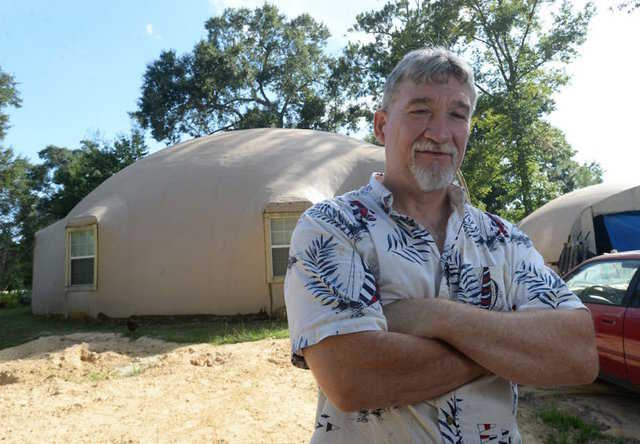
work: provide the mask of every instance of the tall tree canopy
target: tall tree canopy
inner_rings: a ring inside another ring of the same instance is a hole
[[[288,20],[274,6],[266,4],[258,9],[227,9],[219,16],[211,18],[206,22],[207,38],[196,44],[192,52],[179,56],[173,51],[164,51],[157,60],[147,66],[137,111],[132,113],[143,128],[149,129],[156,140],[174,143],[184,135],[196,137],[224,130],[258,127],[291,127],[333,130],[343,119],[337,99],[339,92],[329,79],[336,62],[326,55],[324,49],[329,33],[326,27],[305,14]]]
[[[147,155],[148,149],[144,140],[144,136],[140,130],[134,129],[129,137],[122,135],[118,136],[112,143],[93,140],[81,140],[79,149],[71,149],[50,145],[38,153],[43,164],[34,166],[34,173],[42,181],[44,194],[40,200],[39,205],[43,213],[47,214],[53,220],[65,217],[82,199],[108,178],[137,160]]]
[[[372,97],[379,102],[385,77],[406,52],[425,46],[443,46],[461,54],[472,62],[480,95],[465,163],[463,169],[473,200],[489,210],[514,219],[519,219],[562,191],[570,189],[577,184],[588,184],[601,181],[601,170],[595,165],[583,165],[575,169],[578,179],[567,165],[573,153],[559,130],[553,128],[543,120],[554,108],[553,94],[569,81],[563,67],[577,56],[577,49],[585,41],[588,24],[595,10],[590,3],[582,11],[574,11],[568,1],[540,0],[425,0],[411,3],[407,0],[395,0],[384,5],[382,9],[358,15],[354,30],[370,34],[374,40],[366,43],[352,43],[346,48],[343,58],[363,81],[351,86],[358,91],[353,103],[362,106],[360,97]],[[548,162],[564,162],[550,167]]]
[[[4,112],[4,108],[9,106],[16,107],[21,107],[21,100],[17,88],[17,84],[12,76],[3,72],[0,67],[0,142],[5,138],[8,125],[9,116]]]
[[[8,289],[21,288],[23,274],[30,265],[30,258],[24,258],[29,252],[23,242],[22,228],[28,221],[28,207],[26,203],[31,195],[32,182],[29,173],[30,165],[26,159],[15,155],[12,149],[0,146],[0,291]],[[8,107],[21,107],[21,101],[14,78],[0,69],[0,143],[2,142],[9,127],[9,116],[3,111]]]
[[[630,13],[635,10],[640,8],[640,0],[628,0],[626,1],[621,2],[617,5],[617,9],[621,11],[627,11],[625,12]]]

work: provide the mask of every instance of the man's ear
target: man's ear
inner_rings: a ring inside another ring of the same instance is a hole
[[[379,143],[385,146],[385,138],[384,127],[386,123],[387,117],[386,112],[382,110],[377,110],[374,115],[374,123],[373,127],[375,136]]]

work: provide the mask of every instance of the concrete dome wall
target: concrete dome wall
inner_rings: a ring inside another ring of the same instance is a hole
[[[306,201],[314,203],[365,184],[371,172],[384,169],[384,149],[340,135],[306,130],[260,129],[225,133],[197,139],[168,148],[142,159],[107,180],[78,204],[65,219],[39,232],[36,237],[37,255],[57,256],[62,266],[62,283],[64,288],[64,229],[67,222],[91,215],[98,220],[98,290],[90,292],[70,292],[56,284],[53,291],[44,278],[34,279],[34,311],[65,312],[82,311],[94,316],[101,312],[113,316],[210,313],[215,314],[250,313],[269,309],[269,287],[266,280],[265,246],[263,212],[267,203],[279,201]],[[65,306],[40,301],[59,299],[59,293],[64,294]],[[35,267],[42,263],[38,256]]]

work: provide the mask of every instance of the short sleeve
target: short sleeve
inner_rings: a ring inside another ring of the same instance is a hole
[[[336,206],[331,213],[341,219],[335,221],[328,217],[314,217],[313,207],[302,215],[293,233],[290,245],[290,256],[284,286],[285,301],[292,349],[292,363],[299,367],[308,368],[302,354],[302,349],[313,345],[330,336],[366,331],[380,331],[388,328],[383,314],[374,275],[357,250],[355,239],[348,235],[355,230],[344,230],[348,215],[340,213]]]
[[[586,309],[578,297],[570,291],[563,279],[544,263],[543,257],[533,246],[528,237],[518,229],[514,227],[512,238],[519,238],[521,241],[513,244],[511,299],[516,310],[541,309]]]

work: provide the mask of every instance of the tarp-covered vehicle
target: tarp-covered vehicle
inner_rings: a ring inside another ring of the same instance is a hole
[[[613,251],[628,251],[640,249],[640,185],[608,184],[604,183],[577,190],[554,199],[529,215],[520,222],[519,226],[531,239],[544,258],[546,263],[558,270],[561,274],[566,272],[590,257]]]

